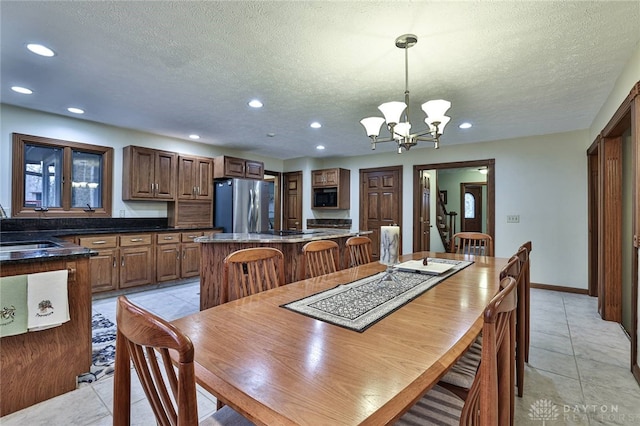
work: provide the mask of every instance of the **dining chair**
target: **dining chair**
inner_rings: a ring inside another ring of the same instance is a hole
[[[478,232],[462,232],[454,234],[451,240],[450,247],[450,252],[454,253],[474,255],[477,256],[494,256],[493,239],[490,235]]]
[[[516,291],[517,283],[513,277],[507,277],[500,281],[501,289],[484,310],[482,331],[483,343],[480,367],[465,401],[444,387],[437,385],[419,400],[395,423],[399,426],[422,424],[458,425],[469,426],[504,426],[513,424],[514,407],[508,394],[513,394],[513,378],[510,372],[513,356],[512,348],[515,343],[514,329],[517,300]]]
[[[365,264],[371,262],[371,246],[372,242],[371,239],[365,236],[355,236],[347,239],[345,246],[345,257],[344,262],[345,268],[353,267]]]
[[[226,256],[223,269],[223,285],[227,292],[226,302],[274,288],[285,284],[284,271],[284,256],[280,250],[268,247],[258,247],[238,250]]]
[[[465,401],[476,377],[481,362],[483,341],[482,333],[472,342],[472,343],[463,354],[439,381],[439,385],[452,392]],[[517,270],[519,266],[518,259],[513,256],[501,271],[500,275],[500,279],[504,278],[506,270],[511,271]]]
[[[172,324],[161,318],[132,303],[124,295],[117,298],[116,315],[117,326],[114,383],[113,426],[128,426],[131,421],[131,361],[154,414],[157,424],[164,426],[189,426],[198,424],[198,419],[194,362],[194,348],[190,339]],[[251,422],[226,405],[204,421],[206,425],[252,425]]]
[[[312,278],[338,271],[338,256],[339,246],[335,241],[329,240],[316,240],[305,244],[302,249],[303,253],[303,260],[300,275],[300,279]]]

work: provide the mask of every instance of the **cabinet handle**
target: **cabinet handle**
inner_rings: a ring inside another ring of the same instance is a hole
[[[173,240],[173,237],[171,236],[166,236],[162,239],[167,240]]]
[[[112,260],[113,268],[116,268],[117,264],[116,257],[114,256],[112,256]]]
[[[95,241],[91,243],[94,245],[101,245],[106,244],[106,240],[98,240],[100,241]]]
[[[189,236],[186,237],[190,239],[194,239],[198,236],[193,235],[189,235]]]
[[[121,266],[124,267],[125,265],[125,260],[124,256],[121,256]]]
[[[180,258],[180,252],[177,248],[176,250],[176,259],[179,260]]]
[[[186,250],[183,250],[183,254],[182,258],[185,259],[186,257]]]
[[[133,238],[129,240],[132,242],[140,242],[144,240],[141,238]]]
[[[196,195],[199,196],[200,194],[200,189],[197,185],[195,188],[196,192]]]

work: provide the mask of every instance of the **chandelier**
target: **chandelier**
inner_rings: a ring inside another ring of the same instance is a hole
[[[411,124],[409,120],[408,59],[408,49],[417,43],[417,36],[412,34],[405,34],[397,38],[395,42],[396,47],[405,50],[405,94],[404,102],[391,101],[381,104],[378,108],[385,117],[372,117],[364,118],[360,122],[364,127],[368,136],[370,137],[372,150],[375,150],[376,143],[387,142],[396,142],[398,147],[398,154],[402,153],[402,148],[408,150],[419,141],[434,142],[434,148],[439,148],[439,138],[442,134],[445,126],[451,118],[445,115],[451,104],[448,100],[433,100],[426,102],[421,106],[426,115],[425,121],[427,129],[411,134]],[[390,136],[383,139],[378,139],[381,127],[386,122]]]

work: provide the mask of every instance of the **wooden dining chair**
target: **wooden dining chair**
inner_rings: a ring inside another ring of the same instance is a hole
[[[371,262],[371,246],[372,242],[370,238],[363,236],[355,236],[347,239],[345,246],[344,267],[347,268],[358,266]]]
[[[494,256],[493,239],[490,235],[478,232],[462,232],[454,234],[451,240],[450,247],[450,252],[454,253],[474,255],[477,256]]]
[[[439,384],[455,394],[462,399],[466,400],[472,385],[477,375],[477,372],[480,365],[482,354],[482,344],[483,340],[482,333],[480,334],[463,354],[439,381]],[[519,267],[518,258],[512,257],[501,271],[500,276],[501,280],[505,275],[505,271],[517,271]]]
[[[223,285],[227,292],[226,302],[278,287],[285,284],[284,267],[284,256],[280,250],[268,247],[257,247],[238,250],[230,254],[224,259],[223,276]]]
[[[338,256],[339,246],[335,241],[329,240],[318,240],[309,242],[303,246],[303,261],[301,266],[300,279],[312,278],[338,271]]]
[[[467,399],[463,400],[444,387],[437,385],[411,407],[395,424],[401,426],[424,424],[475,426],[504,426],[513,424],[514,407],[508,395],[513,394],[513,377],[509,370],[512,366],[514,338],[515,314],[517,303],[516,290],[517,284],[515,278],[507,277],[500,282],[501,290],[491,301],[485,309],[483,317],[483,343],[480,367],[471,387]]]
[[[131,361],[153,411],[158,425],[167,426],[189,426],[198,424],[196,385],[194,369],[194,348],[190,339],[172,324],[132,303],[123,295],[117,299],[116,321],[117,325],[114,386],[113,426],[129,426],[131,421]],[[206,419],[206,424],[217,425],[251,425],[251,422],[226,405],[211,417]],[[174,354],[173,361],[170,354]]]

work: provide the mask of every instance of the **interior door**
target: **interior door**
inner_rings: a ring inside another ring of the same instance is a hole
[[[479,184],[461,183],[461,204],[462,210],[461,231],[466,232],[482,232],[483,214],[483,200],[482,193],[483,185]]]
[[[302,171],[284,173],[284,184],[283,215],[284,229],[289,230],[302,230]]]
[[[360,169],[361,190],[360,195],[360,229],[373,231],[367,235],[372,241],[372,260],[379,260],[380,238],[380,226],[401,225],[402,209],[402,184],[401,180],[402,172],[402,166],[384,168],[368,169]],[[402,251],[402,235],[400,241],[400,255]]]
[[[420,231],[420,251],[430,251],[430,230],[431,226],[430,221],[430,181],[428,173],[425,171],[421,171],[420,190],[421,194],[420,211],[419,219],[421,224]]]

